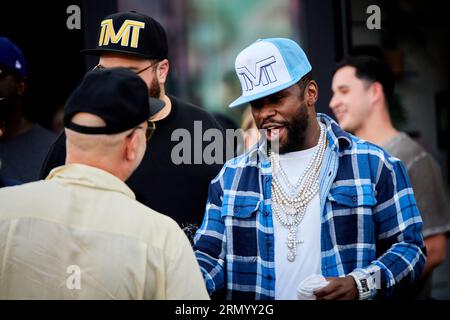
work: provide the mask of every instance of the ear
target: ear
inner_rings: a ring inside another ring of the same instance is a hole
[[[124,157],[127,161],[128,162],[134,162],[137,157],[138,151],[138,137],[135,130],[130,137],[126,138],[125,143]]]
[[[372,83],[369,89],[370,90],[371,98],[372,101],[375,102],[382,101],[380,100],[384,99],[384,93],[382,85],[378,82],[373,82],[375,83]]]
[[[158,65],[156,71],[157,78],[159,83],[163,84],[166,82],[169,70],[169,63],[168,59],[165,59],[158,63]]]
[[[26,92],[28,87],[28,83],[26,79],[24,78],[22,78],[18,80],[16,88],[18,96],[22,97],[24,96]]]
[[[307,106],[314,106],[316,103],[318,99],[318,97],[319,91],[318,86],[315,80],[311,80],[308,84],[305,90],[305,100],[307,104]]]

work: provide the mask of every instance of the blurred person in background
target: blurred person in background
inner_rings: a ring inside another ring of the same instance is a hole
[[[26,65],[24,56],[21,50],[11,41],[8,38],[0,37],[0,103],[3,133],[0,139],[0,175],[23,182],[31,182],[39,179],[40,170],[48,150],[55,139],[57,135],[37,124],[32,122],[27,116],[25,111],[26,103],[27,85],[28,87]]]
[[[0,188],[8,186],[11,186],[16,185],[21,183],[19,181],[4,177],[1,176],[1,173],[0,176]],[[0,100],[0,140],[5,131],[5,119],[3,115],[4,110],[2,107],[2,103],[3,99],[1,97]],[[0,168],[2,164],[1,163],[1,153],[0,156]]]
[[[243,147],[241,141],[243,139],[240,135],[239,128],[235,121],[229,116],[225,113],[221,112],[213,112],[212,114],[213,116],[223,129],[226,135],[223,141],[225,145],[225,150],[226,152],[228,147],[232,153],[231,157],[236,156]],[[233,132],[233,135],[229,134]]]
[[[247,107],[243,113],[242,118],[241,129],[243,130],[244,138],[245,151],[249,151],[258,141],[260,137],[260,135],[252,114],[251,109],[251,107]]]
[[[450,231],[450,213],[440,169],[437,163],[425,149],[403,132],[398,131],[393,125],[389,109],[393,96],[395,79],[389,66],[381,59],[369,56],[355,56],[346,58],[338,64],[332,80],[332,87],[333,95],[330,103],[330,107],[342,128],[369,142],[381,146],[392,155],[403,162],[411,182],[418,208],[423,220],[423,231],[427,252],[427,259],[422,279],[412,287],[399,294],[407,298],[423,299],[431,297],[432,271],[446,259],[447,238]]]

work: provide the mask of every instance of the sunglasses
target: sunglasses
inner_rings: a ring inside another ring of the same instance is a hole
[[[156,126],[154,122],[149,120],[146,122],[148,123],[148,127],[147,127],[145,135],[146,135],[146,139],[147,141],[151,139],[156,129]],[[132,136],[137,129],[144,129],[140,126],[136,126],[133,131],[127,136],[128,138]]]
[[[137,74],[139,74],[147,70],[159,62],[160,61],[156,61],[141,69],[136,71],[135,69],[128,67],[131,71],[133,71]],[[98,64],[91,70],[95,70],[108,69],[106,68],[100,64]]]

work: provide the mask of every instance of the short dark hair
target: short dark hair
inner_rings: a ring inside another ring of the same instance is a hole
[[[311,71],[306,74],[296,83],[299,87],[301,91],[301,93],[300,97],[303,99],[306,87],[309,82],[313,80],[312,73]]]
[[[371,82],[371,83],[378,82],[382,85],[386,101],[389,106],[392,103],[393,99],[395,80],[394,76],[390,67],[384,60],[371,56],[362,55],[360,56],[347,56],[340,62],[337,65],[334,72],[335,74],[340,69],[347,66],[354,67],[356,70],[355,74],[357,78]]]

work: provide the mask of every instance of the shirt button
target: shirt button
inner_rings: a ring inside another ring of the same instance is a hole
[[[265,210],[263,214],[265,215],[263,216],[268,216],[269,214],[268,210]]]
[[[355,197],[352,197],[352,201],[355,202],[357,202],[357,197],[353,196]]]
[[[272,244],[269,240],[267,243],[266,241],[266,246],[269,247],[273,246],[272,245]]]
[[[269,181],[269,177],[267,175],[265,178],[266,183],[267,182]]]
[[[268,280],[272,280],[272,276],[270,275],[269,275],[265,278]]]
[[[233,211],[235,212],[233,213],[237,213],[241,210],[240,209],[239,207],[234,207]]]

